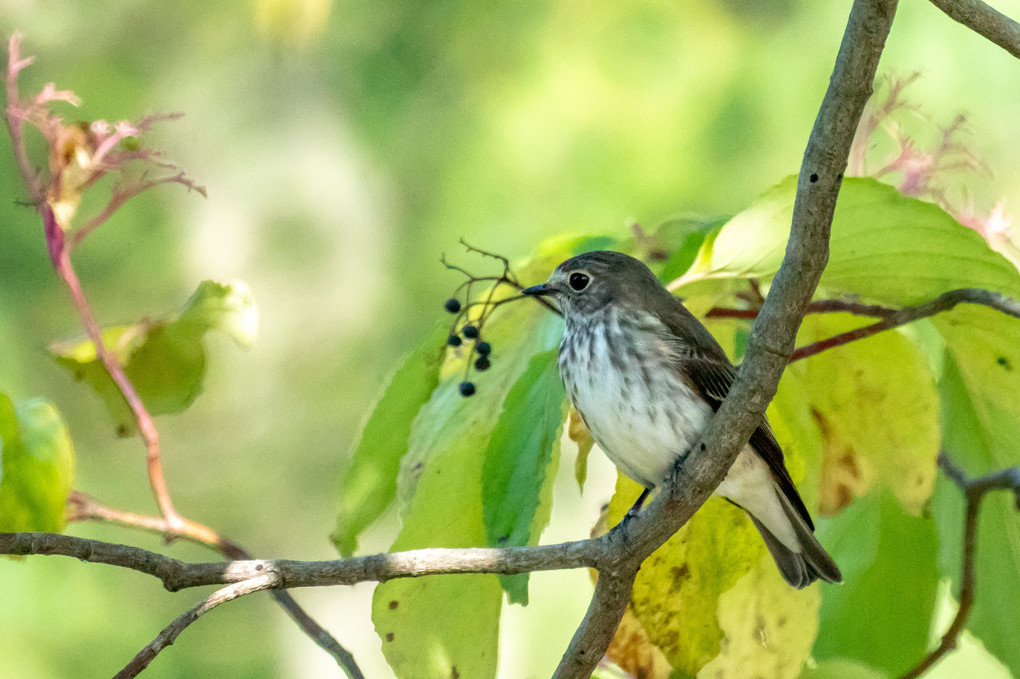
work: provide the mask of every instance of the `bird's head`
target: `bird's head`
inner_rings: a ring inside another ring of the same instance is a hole
[[[524,289],[521,293],[531,296],[549,296],[559,303],[567,320],[580,321],[612,305],[626,307],[645,306],[649,300],[669,294],[644,263],[625,254],[609,251],[595,251],[578,255],[563,262],[554,271],[547,282]]]

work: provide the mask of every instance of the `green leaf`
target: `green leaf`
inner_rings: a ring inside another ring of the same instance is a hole
[[[934,523],[930,518],[915,517],[904,511],[899,501],[889,491],[878,489],[857,500],[831,521],[820,521],[817,534],[840,566],[844,577],[843,586],[826,588],[820,613],[821,623],[813,654],[818,660],[847,657],[896,676],[911,667],[926,651],[939,578],[936,567],[937,538]]]
[[[393,551],[429,547],[465,547],[488,545],[482,499],[483,455],[512,385],[516,383],[535,354],[556,348],[562,335],[562,321],[533,300],[524,300],[502,305],[482,327],[482,337],[492,345],[491,369],[475,375],[476,394],[466,399],[457,391],[469,356],[469,345],[447,349],[445,362],[440,370],[440,382],[415,419],[398,478],[397,495],[401,510],[402,528],[392,547]],[[494,676],[497,656],[498,628],[502,591],[497,576],[487,575],[395,580],[379,585],[373,599],[373,618],[384,654],[397,676],[427,679],[454,676],[486,678]],[[568,256],[576,240],[560,239],[557,247],[545,244],[542,256],[518,272],[522,282],[543,281],[557,264]]]
[[[74,478],[74,452],[70,436],[57,408],[46,399],[36,398],[22,403],[16,408],[6,395],[0,394],[0,530],[6,532],[31,531],[61,532],[65,525],[65,506]]]
[[[257,312],[252,294],[242,282],[223,284],[204,280],[180,313],[155,320],[145,319],[136,325],[111,327],[103,330],[103,343],[118,359],[149,412],[154,415],[180,412],[189,406],[200,393],[205,372],[206,354],[203,339],[208,330],[217,330],[228,335],[242,348],[248,348],[254,340],[257,327]],[[100,395],[114,421],[118,435],[127,436],[136,432],[135,420],[126,400],[98,358],[93,343],[88,339],[76,339],[51,345],[50,352],[56,362],[71,371],[76,380],[83,380]]]
[[[925,302],[948,290],[969,287],[984,288],[1015,297],[1020,296],[1020,283],[1014,266],[1001,255],[991,250],[978,233],[961,225],[935,205],[903,196],[894,188],[872,179],[848,178],[843,182],[833,221],[828,264],[819,286],[838,293],[848,294],[892,305],[910,305]],[[771,278],[777,271],[785,252],[796,189],[796,177],[787,178],[725,224],[714,238],[707,238],[690,270],[680,278],[680,285],[707,279],[732,278]]]
[[[339,490],[339,508],[336,530],[332,538],[343,557],[353,556],[357,548],[357,538],[363,530],[380,516],[395,498],[400,461],[407,449],[412,422],[437,385],[442,351],[450,327],[444,323],[438,326],[419,347],[404,358],[362,427],[359,437],[353,446],[350,461],[343,473]]]
[[[950,348],[940,386],[943,403],[943,421],[946,453],[971,476],[980,476],[1020,463],[1020,397],[1020,322],[985,309],[969,308],[955,311],[941,323]],[[984,643],[986,648],[1008,666],[1015,676],[1020,676],[1020,648],[1017,644],[1015,630],[1020,628],[1020,611],[1015,602],[1020,599],[1020,519],[1012,493],[999,491],[985,497],[980,510],[976,564],[979,586],[966,628]],[[960,584],[963,513],[962,492],[951,483],[941,479],[936,495],[935,512],[940,538],[939,566],[943,575]]]
[[[557,350],[553,349],[534,356],[507,396],[502,413],[493,431],[484,455],[482,482],[484,517],[489,546],[501,547],[535,544],[549,519],[552,487],[558,463],[558,442],[565,416],[566,400],[557,365]],[[528,573],[515,576],[501,576],[501,582],[511,603],[527,604]]]

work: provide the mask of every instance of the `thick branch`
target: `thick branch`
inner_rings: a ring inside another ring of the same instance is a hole
[[[1016,495],[1016,507],[1020,512],[1020,467],[1013,467],[972,480],[943,451],[938,458],[940,468],[964,493],[966,505],[962,547],[962,560],[958,611],[938,646],[927,655],[913,668],[903,675],[900,679],[915,679],[932,667],[945,655],[956,647],[959,636],[963,630],[975,600],[977,532],[980,505],[987,493],[996,490],[1010,490]]]
[[[1020,24],[980,0],[930,0],[933,4],[954,20],[966,26],[1007,51],[1015,57],[1020,58]]]
[[[251,593],[274,587],[277,583],[273,574],[265,574],[249,580],[222,588],[205,599],[198,605],[176,619],[162,631],[119,672],[115,675],[114,679],[130,679],[141,673],[162,650],[173,644],[183,630],[207,612],[221,604]]]
[[[794,347],[796,334],[826,264],[831,223],[853,137],[872,88],[878,64],[895,12],[898,0],[855,0],[828,88],[808,142],[800,173],[787,254],[750,334],[747,354],[728,396],[702,436],[702,442],[678,469],[670,493],[662,493],[623,529],[620,525],[606,536],[623,541],[628,557],[616,565],[620,580],[628,596],[633,579],[623,580],[629,568],[637,569],[643,560],[682,526],[705,501],[724,476],[765,411]],[[559,679],[588,677],[605,651],[624,609],[610,605],[605,607],[594,601],[572,641],[555,675]],[[619,616],[593,615],[592,611],[610,609]]]

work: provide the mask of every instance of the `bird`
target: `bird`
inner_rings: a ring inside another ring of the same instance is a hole
[[[679,458],[686,457],[727,395],[736,374],[735,367],[707,328],[665,287],[641,260],[614,251],[595,251],[575,256],[559,264],[545,283],[522,289],[524,295],[556,300],[565,321],[558,357],[558,369],[569,398],[597,444],[621,472],[645,487],[631,512],[637,512],[650,491],[667,483]],[[760,533],[784,580],[799,590],[818,580],[833,583],[843,582],[838,566],[814,535],[814,523],[787,470],[782,450],[764,414],[749,440],[714,493],[742,508]]]

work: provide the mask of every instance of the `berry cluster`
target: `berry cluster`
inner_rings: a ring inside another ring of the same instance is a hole
[[[493,348],[489,341],[482,339],[484,325],[497,307],[507,302],[523,299],[520,295],[493,301],[494,294],[500,285],[507,285],[519,291],[522,287],[510,268],[508,260],[504,257],[480,250],[462,242],[468,250],[501,261],[503,272],[497,276],[476,276],[462,268],[448,263],[444,257],[441,261],[446,267],[460,272],[468,278],[457,287],[452,297],[445,302],[444,309],[455,316],[447,341],[449,347],[460,348],[468,341],[468,355],[464,378],[459,385],[459,393],[466,398],[476,393],[476,385],[470,378],[471,371],[484,372],[490,368]],[[483,299],[472,301],[472,287],[479,284],[488,284],[488,290]],[[462,304],[461,295],[466,300]]]

